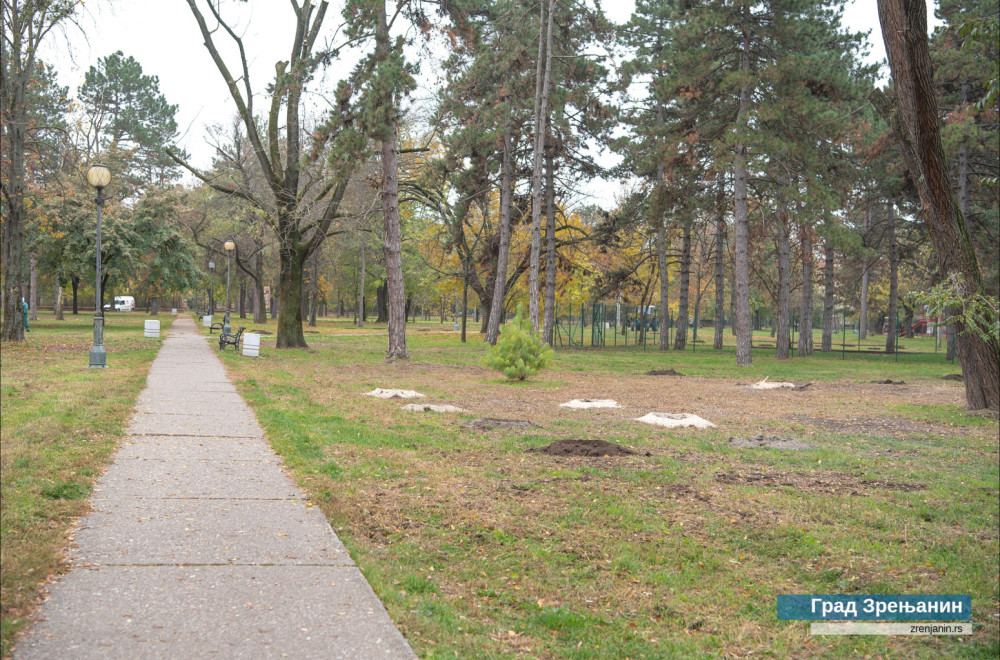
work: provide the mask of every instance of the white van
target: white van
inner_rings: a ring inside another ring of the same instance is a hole
[[[113,305],[114,311],[135,311],[135,299],[131,296],[115,296]],[[105,310],[110,312],[109,305],[105,305]]]

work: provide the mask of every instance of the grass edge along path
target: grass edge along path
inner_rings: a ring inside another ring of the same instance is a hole
[[[41,600],[43,586],[66,570],[67,534],[77,520],[90,510],[87,501],[95,483],[116,450],[163,339],[143,338],[144,313],[108,313],[104,338],[109,369],[103,370],[88,368],[88,353],[92,340],[92,317],[81,314],[58,322],[41,312],[23,344],[3,344],[0,349],[2,359],[0,457],[0,603],[0,656],[7,658]],[[173,321],[161,315],[161,338]]]

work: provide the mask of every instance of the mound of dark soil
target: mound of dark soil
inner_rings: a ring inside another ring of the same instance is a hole
[[[577,439],[564,439],[543,447],[527,450],[557,456],[568,456],[593,457],[639,455],[638,452],[616,444],[601,440]],[[648,451],[642,455],[651,455]]]
[[[251,332],[255,334],[266,335],[270,335],[274,334],[273,332],[268,330],[262,329],[255,329],[251,331]]]
[[[873,384],[896,385],[900,385],[905,384],[905,381],[899,380],[901,381],[894,381],[890,379],[885,379],[881,380],[877,380],[869,381]]]
[[[665,370],[653,370],[647,371],[645,375],[654,376],[684,376],[684,374],[678,372],[673,369],[667,369]]]
[[[539,425],[533,423],[527,420],[490,418],[480,418],[469,422],[463,425],[464,428],[479,430],[506,429],[511,430],[526,430],[532,428],[540,428]]]
[[[729,437],[729,444],[731,447],[742,448],[769,448],[789,450],[796,450],[813,449],[813,446],[798,440],[790,438],[784,438],[777,436],[766,436],[759,434],[750,438],[745,438]]]
[[[943,380],[956,381],[964,381],[964,376],[961,374],[949,374],[942,377]]]

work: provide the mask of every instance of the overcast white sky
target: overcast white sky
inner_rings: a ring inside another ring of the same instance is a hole
[[[60,84],[68,86],[73,97],[87,70],[100,58],[118,50],[139,60],[145,74],[159,76],[161,90],[168,102],[178,105],[177,121],[181,134],[180,145],[190,153],[196,167],[210,166],[212,150],[205,140],[207,126],[229,123],[236,111],[220,76],[202,43],[197,24],[184,0],[106,0],[87,4],[81,23],[82,30],[70,30],[65,36],[50,39],[42,57],[56,65]],[[286,59],[292,15],[287,0],[252,0],[244,6],[243,36],[251,64],[251,77],[255,89],[261,93],[273,78],[275,61]],[[845,26],[853,31],[870,31],[870,58],[876,62],[885,58],[874,0],[852,0],[845,13]],[[619,23],[626,22],[633,9],[635,0],[605,0],[604,7],[608,17]],[[606,207],[612,205],[618,182],[595,181],[591,187],[597,202]],[[331,27],[340,23],[340,4],[335,2],[327,16],[327,23]],[[423,63],[424,72],[433,70],[433,64]],[[414,97],[427,96],[427,90],[418,90]]]

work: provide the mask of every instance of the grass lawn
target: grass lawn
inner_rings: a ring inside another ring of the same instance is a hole
[[[963,411],[963,384],[941,379],[959,371],[926,339],[905,340],[898,359],[866,350],[776,361],[771,347],[754,349],[754,367],[736,369],[731,335],[721,353],[704,344],[679,354],[639,348],[558,350],[553,368],[524,383],[507,383],[481,365],[483,347],[470,322],[470,343],[460,345],[450,323],[420,322],[408,330],[411,361],[384,365],[384,325],[356,329],[344,321],[321,319],[318,329],[306,328],[310,349],[276,351],[266,337],[259,360],[225,352],[222,360],[300,484],[324,511],[417,653],[423,657],[653,658],[766,654],[781,657],[996,657],[1000,651],[998,422]],[[91,317],[39,320],[25,345],[2,345],[2,534],[3,654],[38,598],[38,585],[59,570],[71,520],[84,513],[90,488],[120,437],[160,342],[141,338],[142,313],[109,315],[105,338],[111,370],[88,370]],[[806,622],[777,622],[774,603],[778,594],[971,594],[976,631],[972,637],[810,637]],[[640,450],[630,457],[573,458],[526,451],[566,438],[602,439]],[[360,396],[375,387],[415,389],[427,395],[425,401],[462,406],[467,414],[404,413],[400,402]],[[715,430],[663,430],[633,421],[649,411],[695,413],[717,424]],[[797,439],[815,447],[807,450],[737,449],[727,439],[760,433]],[[539,425],[528,430],[473,430],[464,425],[483,416],[527,420]],[[617,399],[620,409],[572,411],[557,404],[581,397]],[[813,383],[804,390],[751,391],[747,385],[763,378]],[[645,376],[647,370],[670,368],[686,376]],[[886,377],[906,385],[871,384]]]
[[[507,383],[480,365],[483,350],[476,332],[461,346],[449,323],[421,322],[408,330],[410,362],[383,365],[384,326],[353,329],[345,322],[323,320],[306,333],[310,349],[277,351],[265,340],[260,360],[225,353],[224,363],[298,481],[324,511],[417,653],[423,657],[651,658],[768,654],[780,657],[998,657],[999,488],[997,419],[965,413],[962,384],[941,379],[959,371],[926,339],[905,340],[898,359],[865,351],[776,361],[771,349],[754,349],[754,367],[737,369],[733,348],[662,353],[642,348],[557,351],[554,367],[523,383]],[[775,596],[783,594],[971,594],[976,632],[970,637],[811,637],[806,623],[776,621]],[[638,455],[615,458],[554,457],[528,450],[566,438],[602,439],[640,450]],[[375,387],[416,389],[433,402],[462,406],[468,414],[405,413],[400,402],[361,396]],[[663,430],[633,421],[650,411],[695,413],[717,424],[715,430]],[[736,449],[727,440],[760,433],[793,438],[814,446],[810,450]],[[472,430],[464,424],[482,417],[525,419],[539,426],[528,430]],[[557,404],[580,397],[616,399],[621,409],[572,411]],[[763,378],[814,383],[802,391],[751,391],[747,385]],[[685,377],[645,376],[645,371],[671,368]],[[871,384],[885,377],[906,385]]]
[[[143,313],[107,313],[104,338],[109,370],[88,369],[93,323],[92,314],[66,315],[66,321],[55,321],[50,312],[40,312],[24,344],[0,344],[2,364],[0,446],[0,579],[2,590],[2,655],[6,656],[14,635],[25,625],[27,614],[38,604],[40,584],[61,570],[70,524],[87,510],[86,500],[93,484],[121,436],[161,341],[143,338]],[[170,322],[170,314],[159,316],[164,331]]]

